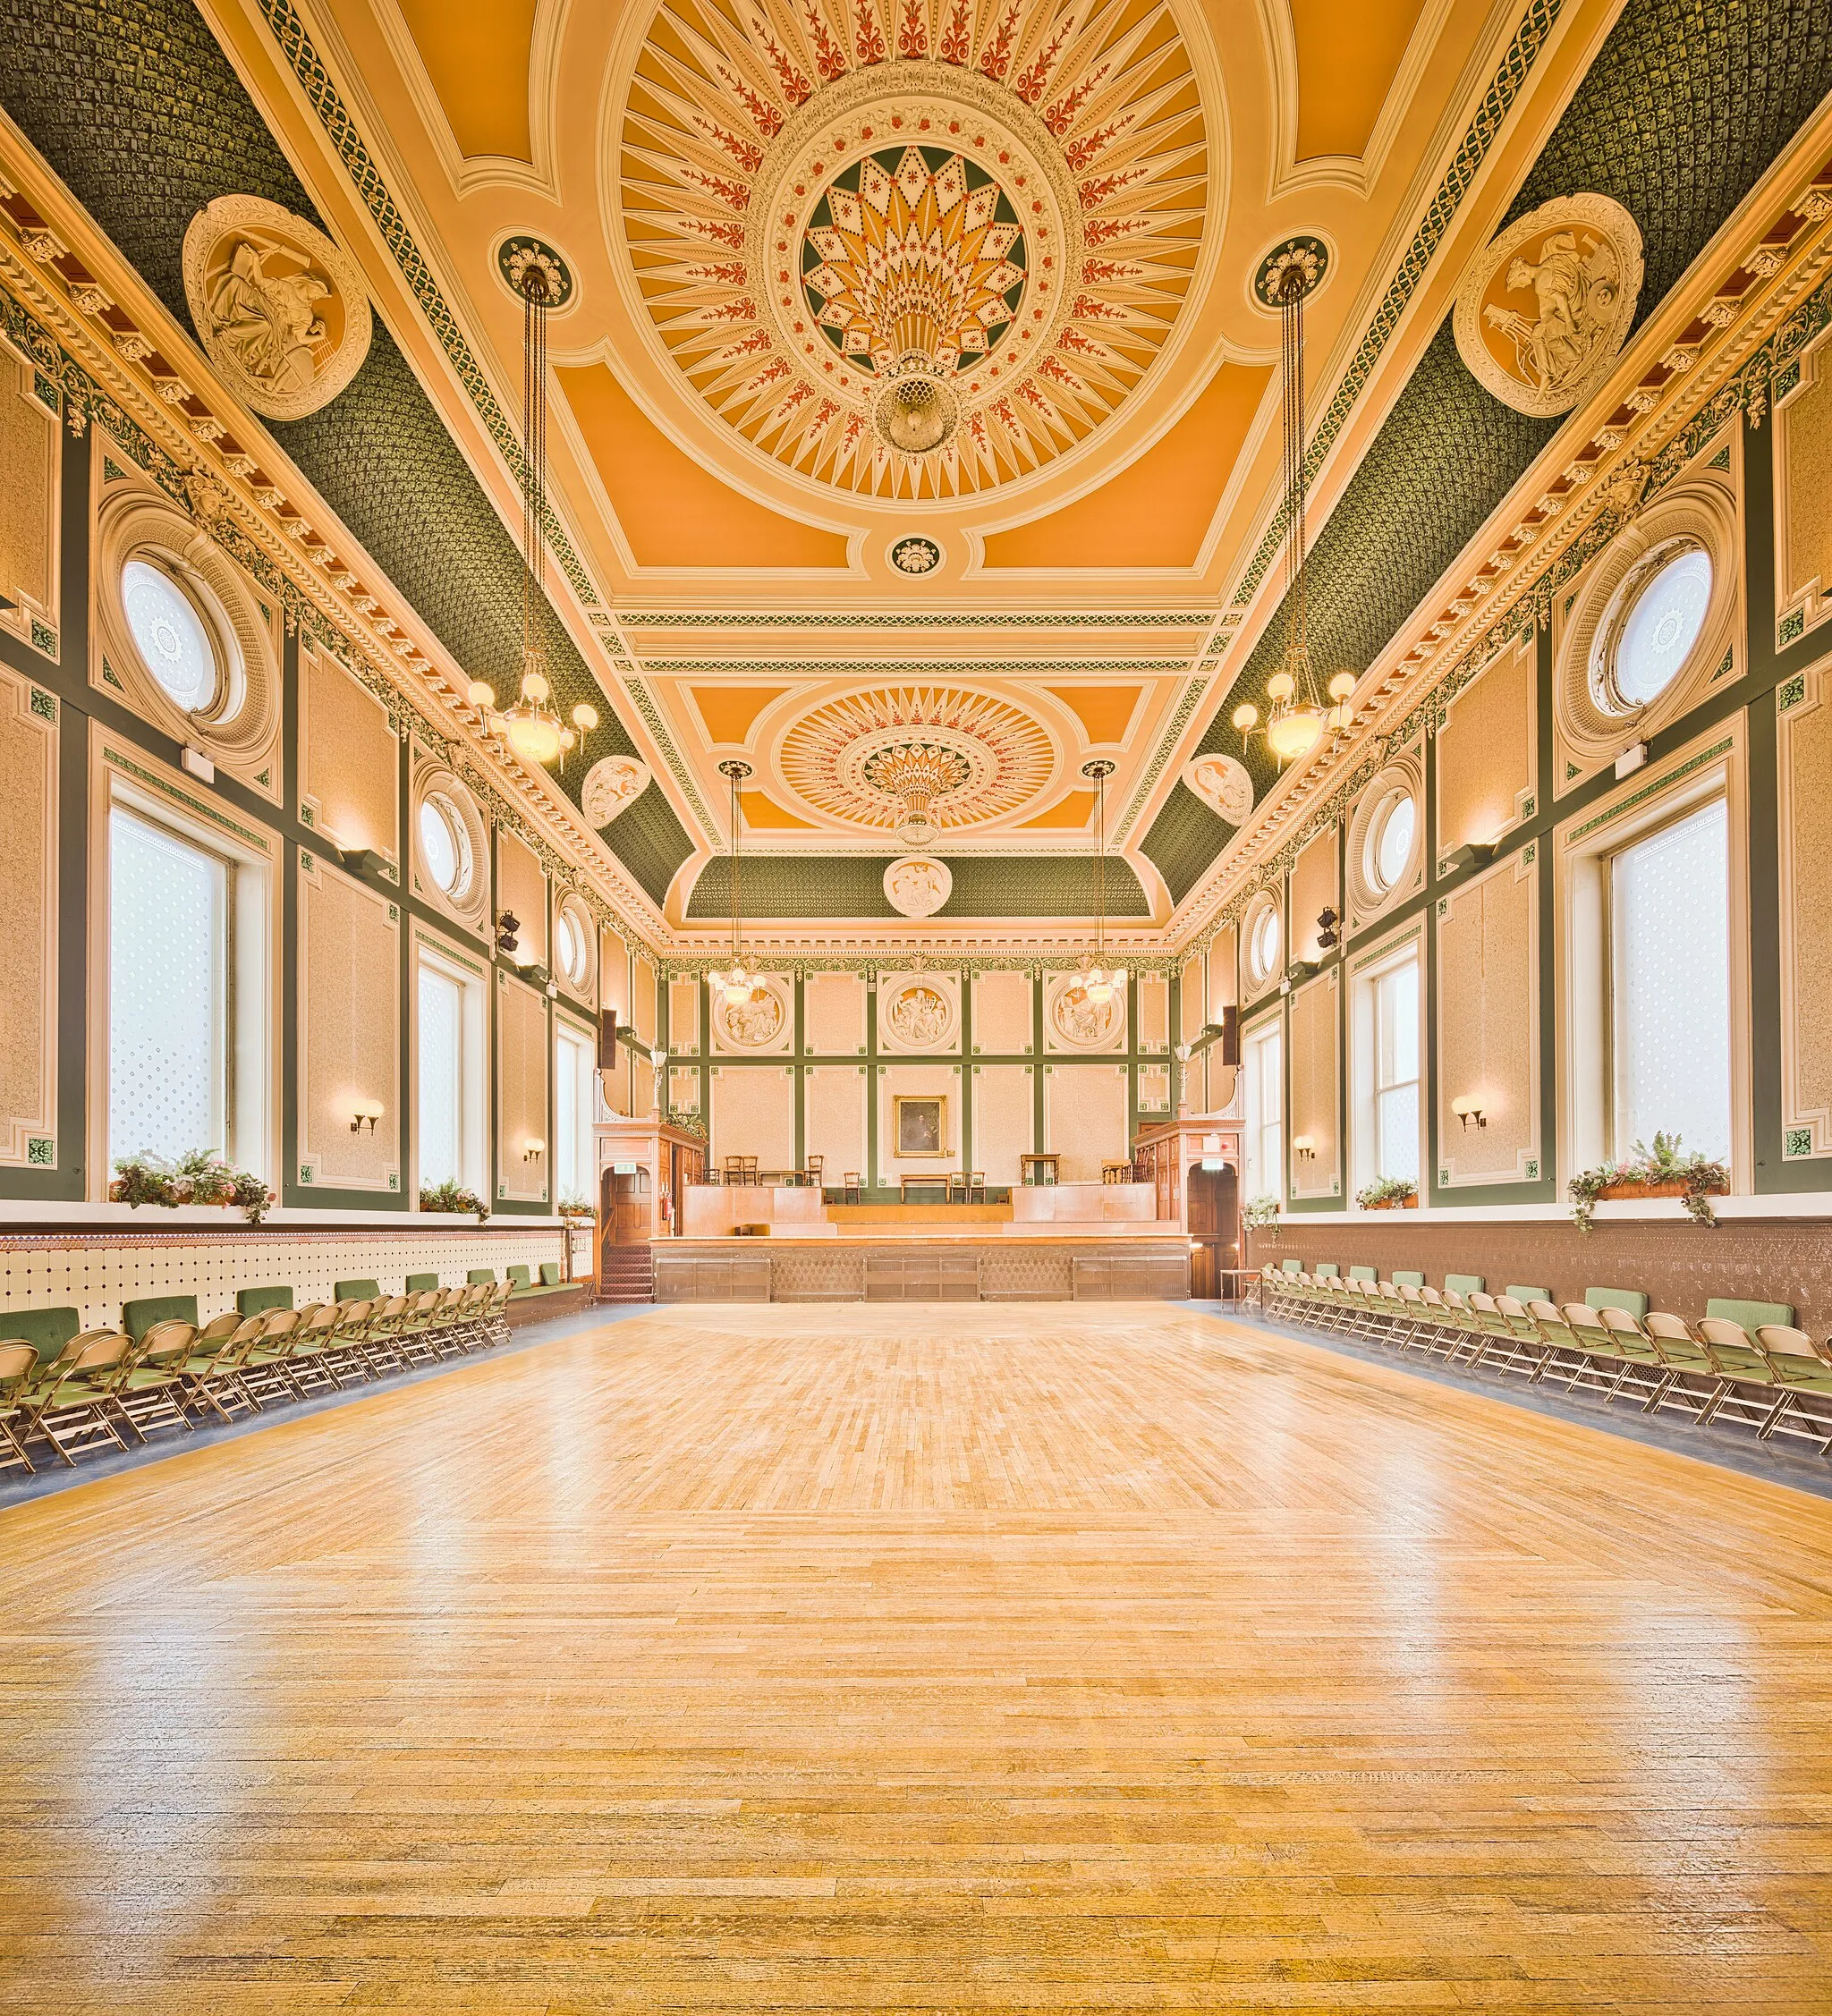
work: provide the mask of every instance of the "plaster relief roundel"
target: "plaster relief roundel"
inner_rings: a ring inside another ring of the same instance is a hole
[[[901,915],[914,919],[927,918],[937,912],[946,903],[952,890],[952,874],[946,863],[930,856],[914,855],[893,862],[884,872],[883,885],[886,898]]]
[[[767,983],[750,997],[734,1006],[729,1006],[716,994],[715,1009],[720,1029],[729,1045],[735,1048],[765,1048],[774,1043],[783,1031],[786,1017],[785,1004],[778,993]]]
[[[932,1049],[946,1044],[952,1037],[954,1020],[954,1006],[946,993],[931,983],[919,979],[903,984],[892,997],[886,1014],[890,1029],[899,1042],[912,1049]]]
[[[1057,987],[1051,1002],[1050,1015],[1056,1033],[1065,1047],[1088,1050],[1105,1048],[1113,1040],[1124,1012],[1121,995],[1116,993],[1100,1003],[1073,982]]]
[[[652,780],[649,767],[635,757],[615,755],[599,759],[586,774],[581,793],[581,811],[593,827],[601,827],[613,821],[640,796]]]
[[[1607,375],[1631,327],[1643,278],[1642,238],[1633,218],[1623,206],[1599,194],[1580,193],[1545,204],[1505,230],[1472,262],[1460,286],[1455,313],[1455,338],[1466,366],[1486,389],[1517,411],[1538,417],[1559,415],[1579,405]]]
[[[1255,792],[1251,775],[1236,758],[1221,752],[1209,752],[1192,758],[1183,767],[1183,780],[1186,786],[1217,814],[1236,827],[1243,824],[1251,813]]]
[[[1021,482],[1085,440],[1145,383],[1187,303],[1207,225],[1209,132],[1197,72],[1171,8],[1159,6],[1148,30],[1122,5],[1063,11],[1055,1],[801,0],[793,7],[663,0],[636,59],[616,137],[622,198],[608,225],[625,242],[627,296],[649,325],[657,354],[750,449],[812,485],[890,500],[933,501]]]
[[[270,201],[249,195],[216,198],[191,219],[182,244],[182,274],[191,315],[206,352],[231,385],[257,412],[279,419],[297,419],[327,405],[350,381],[368,354],[372,327],[369,299],[356,266],[323,232]]]

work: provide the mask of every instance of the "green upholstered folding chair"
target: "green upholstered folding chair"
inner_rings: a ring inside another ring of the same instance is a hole
[[[1737,1319],[1710,1314],[1698,1322],[1695,1330],[1716,1372],[1728,1384],[1711,1417],[1722,1416],[1765,1429],[1785,1402],[1773,1365],[1754,1335]],[[1725,1307],[1724,1299],[1716,1299],[1708,1308]],[[1774,1306],[1742,1304],[1745,1308]]]
[[[337,1304],[314,1304],[300,1310],[292,1336],[288,1366],[293,1380],[301,1393],[338,1390],[340,1384],[332,1361],[341,1317]]]
[[[1636,1326],[1658,1355],[1662,1375],[1644,1412],[1672,1408],[1697,1422],[1708,1423],[1729,1391],[1730,1383],[1713,1365],[1707,1349],[1685,1319],[1669,1312],[1650,1309]],[[1611,1328],[1635,1321],[1626,1312],[1606,1306],[1600,1313]]]
[[[1802,1434],[1819,1442],[1821,1454],[1832,1446],[1832,1353],[1818,1344],[1811,1334],[1791,1326],[1767,1323],[1757,1329],[1756,1341],[1767,1355],[1783,1395],[1780,1403],[1758,1433],[1765,1439],[1777,1432]]]
[[[23,1442],[15,1431],[15,1423],[23,1424],[27,1410],[27,1393],[38,1363],[38,1351],[35,1345],[21,1340],[0,1343],[0,1469],[21,1466],[30,1473],[36,1471]]]
[[[80,1332],[73,1347],[32,1390],[18,1433],[22,1443],[42,1435],[66,1467],[73,1467],[74,1454],[99,1439],[124,1451],[128,1446],[116,1424],[115,1393],[132,1365],[134,1342],[122,1331]]]
[[[248,1350],[242,1362],[242,1385],[260,1408],[271,1401],[303,1398],[303,1392],[291,1365],[301,1313],[290,1308],[266,1312],[261,1333]]]
[[[244,1288],[236,1292],[235,1305],[237,1312],[244,1317],[264,1314],[273,1310],[292,1308],[294,1304],[294,1292],[292,1284],[269,1284]]]
[[[471,1284],[493,1284],[496,1278],[494,1269],[487,1267],[473,1267],[467,1272],[467,1283]]]
[[[1531,1381],[1537,1377],[1551,1353],[1552,1344],[1543,1336],[1527,1304],[1510,1293],[1494,1299],[1494,1307],[1502,1322],[1501,1336],[1492,1341],[1483,1360],[1501,1370],[1523,1374]]]
[[[362,1351],[372,1369],[377,1374],[402,1369],[406,1362],[401,1346],[401,1334],[408,1300],[403,1296],[382,1298],[373,1309],[363,1339]]]
[[[167,1424],[192,1433],[192,1427],[183,1403],[185,1368],[196,1347],[199,1333],[195,1326],[183,1320],[169,1320],[153,1325],[140,1339],[131,1365],[115,1393],[115,1403],[138,1440],[144,1441],[149,1429]]]
[[[199,1322],[199,1309],[195,1294],[161,1296],[135,1299],[123,1304],[123,1330],[137,1343],[155,1324],[174,1320],[188,1322],[195,1331]]]

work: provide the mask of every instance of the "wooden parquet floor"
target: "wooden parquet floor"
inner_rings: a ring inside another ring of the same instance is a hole
[[[1832,2010],[1832,1504],[1172,1307],[895,1308],[666,1309],[21,1506],[0,1517],[0,2003],[10,2016],[321,2012],[1411,2010],[1805,2012]]]

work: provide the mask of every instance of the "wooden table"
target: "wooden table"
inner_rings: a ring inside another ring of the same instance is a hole
[[[899,1178],[900,1201],[907,1204],[910,1200],[910,1190],[912,1186],[937,1186],[942,1191],[942,1201],[947,1202],[950,1192],[950,1173],[946,1172],[918,1173],[902,1173]]]

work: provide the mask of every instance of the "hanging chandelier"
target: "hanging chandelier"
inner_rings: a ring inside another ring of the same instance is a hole
[[[484,714],[488,732],[501,735],[523,761],[544,766],[560,761],[599,724],[598,711],[584,701],[572,707],[570,725],[562,719],[554,703],[540,622],[544,602],[547,405],[547,314],[559,297],[561,274],[546,256],[529,250],[510,263],[510,275],[524,305],[524,436],[522,466],[522,670],[517,699],[508,708],[496,712],[495,691],[485,681],[472,681],[468,698]]]
[[[867,782],[895,801],[899,817],[895,834],[902,846],[920,849],[933,844],[938,832],[930,816],[936,801],[958,789],[970,775],[966,760],[954,750],[925,742],[895,744],[869,758],[863,768]]]
[[[1284,513],[1286,524],[1284,663],[1266,684],[1269,708],[1263,730],[1269,750],[1282,765],[1309,755],[1328,730],[1342,731],[1353,716],[1348,703],[1356,683],[1355,674],[1344,669],[1330,679],[1327,710],[1319,698],[1308,639],[1307,512],[1303,370],[1303,301],[1321,280],[1324,262],[1310,241],[1293,240],[1264,263],[1257,283],[1260,298],[1280,314],[1282,348]],[[1260,724],[1258,707],[1244,701],[1231,716],[1245,744]]]
[[[742,912],[740,889],[742,819],[741,792],[742,782],[752,775],[752,766],[740,758],[728,758],[718,765],[719,771],[730,783],[732,963],[728,969],[716,970],[708,976],[711,985],[721,993],[724,1004],[729,1011],[764,997],[766,992],[761,975],[754,964],[747,964],[742,949]]]
[[[1081,774],[1096,784],[1098,801],[1097,850],[1097,938],[1093,954],[1083,956],[1072,994],[1104,1009],[1112,999],[1120,977],[1107,967],[1105,950],[1105,783],[1117,767],[1111,758],[1093,758],[1082,765]]]

